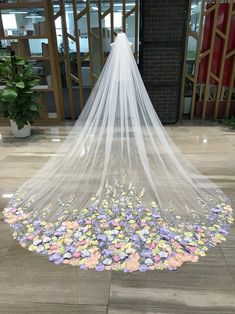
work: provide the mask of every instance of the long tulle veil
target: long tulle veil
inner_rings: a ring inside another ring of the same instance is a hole
[[[229,225],[232,221],[232,211],[227,198],[219,188],[191,165],[178,150],[165,131],[152,105],[144,86],[125,33],[119,33],[101,74],[79,118],[66,139],[57,152],[33,178],[19,189],[4,212],[5,221],[9,223],[21,245],[32,251],[48,255],[50,260],[58,264],[63,263],[77,265],[83,269],[94,268],[100,271],[104,269],[131,271],[138,270],[142,271],[167,268],[173,270],[187,261],[197,261],[198,257],[204,255],[208,248],[225,239]]]

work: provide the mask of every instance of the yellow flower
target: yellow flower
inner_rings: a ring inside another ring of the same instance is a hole
[[[193,235],[193,233],[191,232],[184,232],[184,235],[187,237],[192,237]]]
[[[36,247],[34,245],[30,245],[28,248],[28,250],[34,252],[32,251],[36,251]]]
[[[162,247],[166,244],[164,240],[160,240],[158,244],[159,247]]]
[[[200,240],[196,242],[200,245],[203,245],[204,243],[204,242]]]
[[[62,247],[60,248],[58,249],[60,250],[58,250],[60,254],[64,254],[65,253],[65,249]]]

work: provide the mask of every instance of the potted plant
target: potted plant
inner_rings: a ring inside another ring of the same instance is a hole
[[[12,132],[15,137],[25,137],[29,136],[31,132],[30,127],[34,120],[39,117],[41,106],[36,100],[37,99],[36,92],[32,88],[39,83],[39,78],[33,74],[32,66],[22,58],[15,56],[14,52],[9,56],[0,61],[0,80],[4,85],[3,89],[0,92],[0,117],[9,118],[11,124]]]
[[[235,130],[235,118],[233,115],[232,117],[225,120],[225,125],[231,130]]]

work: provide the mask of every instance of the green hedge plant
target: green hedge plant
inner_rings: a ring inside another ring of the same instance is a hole
[[[33,91],[32,88],[39,83],[39,77],[33,74],[32,66],[26,61],[22,58],[15,56],[13,52],[10,56],[6,57],[0,61],[0,81],[4,84],[4,88],[0,92],[0,116],[15,121],[17,125],[18,129],[22,129],[26,124],[32,124],[34,120],[40,116],[41,105],[37,101],[37,92]]]
[[[226,120],[225,121],[225,125],[230,129],[235,130],[235,118],[233,115],[232,117]]]

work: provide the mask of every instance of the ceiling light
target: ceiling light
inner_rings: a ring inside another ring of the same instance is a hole
[[[26,11],[13,11],[9,12],[9,14],[28,14],[28,12]]]
[[[32,18],[43,18],[43,16],[37,15],[29,15],[25,17],[29,19]]]

